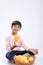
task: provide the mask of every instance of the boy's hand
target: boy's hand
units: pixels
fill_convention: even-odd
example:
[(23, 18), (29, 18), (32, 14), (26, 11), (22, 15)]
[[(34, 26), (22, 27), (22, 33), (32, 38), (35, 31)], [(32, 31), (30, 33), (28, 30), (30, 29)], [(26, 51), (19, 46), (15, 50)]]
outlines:
[(38, 53), (38, 49), (28, 49), (28, 52), (33, 55), (39, 54)]
[(14, 41), (14, 46), (11, 47), (11, 50), (15, 48), (16, 47), (17, 47)]
[(11, 50), (15, 48), (17, 46), (13, 46), (12, 45)]

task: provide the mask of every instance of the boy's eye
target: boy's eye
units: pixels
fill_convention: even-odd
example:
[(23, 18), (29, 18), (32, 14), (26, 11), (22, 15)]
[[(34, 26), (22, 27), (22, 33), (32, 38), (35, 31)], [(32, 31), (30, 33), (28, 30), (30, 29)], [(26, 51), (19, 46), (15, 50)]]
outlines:
[(17, 27), (20, 28), (20, 26)]
[(15, 27), (20, 28), (20, 26), (19, 25), (15, 25)]
[(15, 27), (17, 27), (16, 24)]

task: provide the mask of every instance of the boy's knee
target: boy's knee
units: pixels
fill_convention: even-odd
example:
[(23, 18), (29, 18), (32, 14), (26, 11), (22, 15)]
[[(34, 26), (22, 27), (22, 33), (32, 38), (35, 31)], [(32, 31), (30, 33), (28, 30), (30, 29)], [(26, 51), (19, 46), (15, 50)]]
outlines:
[(6, 58), (9, 58), (9, 53), (7, 53), (6, 56)]
[(11, 59), (9, 51), (6, 55), (6, 57), (9, 61)]
[(9, 52), (6, 54), (6, 58), (9, 60), (11, 60), (13, 58), (13, 54)]

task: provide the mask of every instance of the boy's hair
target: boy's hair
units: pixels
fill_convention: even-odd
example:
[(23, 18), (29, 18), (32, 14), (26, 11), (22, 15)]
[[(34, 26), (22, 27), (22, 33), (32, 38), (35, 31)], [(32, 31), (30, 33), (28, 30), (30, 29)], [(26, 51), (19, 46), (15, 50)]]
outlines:
[(17, 20), (16, 20), (12, 22), (11, 27), (13, 27), (13, 25), (19, 25), (21, 29), (22, 25), (21, 22)]

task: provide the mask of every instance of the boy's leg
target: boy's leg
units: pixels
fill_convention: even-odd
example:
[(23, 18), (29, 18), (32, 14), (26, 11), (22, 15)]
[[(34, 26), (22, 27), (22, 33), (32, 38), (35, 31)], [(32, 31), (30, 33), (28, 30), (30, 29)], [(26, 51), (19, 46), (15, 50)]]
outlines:
[(25, 51), (11, 51), (13, 52), (9, 52), (6, 54), (6, 58), (9, 60), (12, 60), (15, 55), (21, 55), (25, 53)]
[(16, 55), (14, 51), (6, 53), (6, 58), (13, 63), (15, 63), (14, 59), (15, 55)]
[(12, 60), (15, 55), (22, 55), (28, 52), (24, 50), (25, 51), (15, 51), (9, 52), (6, 54), (6, 58), (9, 60)]
[(6, 54), (6, 58), (11, 61), (13, 58), (14, 60), (15, 55), (22, 55), (28, 53), (32, 55), (35, 55), (29, 51), (28, 52), (25, 50), (23, 51), (15, 51), (9, 52)]
[(13, 58), (13, 53), (12, 52), (8, 52), (6, 55), (6, 57), (8, 60), (12, 60)]
[(24, 50), (25, 51), (18, 51), (18, 54), (22, 55), (28, 53), (31, 55), (35, 55), (32, 51), (28, 51)]
[(28, 54), (34, 55), (32, 52), (28, 51), (28, 52), (25, 50), (23, 51), (15, 51), (9, 52), (6, 54), (6, 58), (9, 60), (14, 59), (12, 58), (16, 55), (22, 55), (26, 53), (30, 53)]

